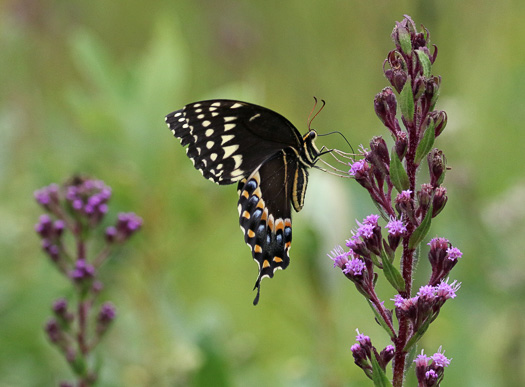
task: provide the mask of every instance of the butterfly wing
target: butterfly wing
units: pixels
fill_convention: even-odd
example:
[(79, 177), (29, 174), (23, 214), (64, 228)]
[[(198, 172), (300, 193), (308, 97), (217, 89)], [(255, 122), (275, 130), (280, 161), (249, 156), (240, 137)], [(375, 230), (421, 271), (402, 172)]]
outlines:
[(267, 160), (248, 177), (240, 181), (238, 185), (239, 200), (238, 205), (240, 225), (245, 237), (245, 241), (251, 249), (253, 258), (257, 263), (259, 268), (259, 274), (254, 288), (259, 289), (253, 304), (257, 304), (259, 297), (261, 280), (266, 277), (273, 277), (276, 270), (286, 268), (290, 262), (289, 253), (292, 236), (291, 207), (294, 200), (299, 201), (298, 197), (303, 198), (306, 187), (307, 171), (304, 165), (300, 163), (296, 152), (291, 147), (280, 151)]
[(186, 151), (188, 156), (192, 161), (196, 169), (202, 173), (204, 177), (218, 184), (230, 184), (247, 177), (257, 168), (276, 153), (286, 147), (298, 149), (302, 148), (302, 137), (295, 127), (285, 118), (276, 112), (260, 106), (243, 102), (230, 100), (208, 100), (190, 104), (181, 109), (166, 115), (166, 121), (174, 135), (180, 140), (183, 146), (188, 146)]

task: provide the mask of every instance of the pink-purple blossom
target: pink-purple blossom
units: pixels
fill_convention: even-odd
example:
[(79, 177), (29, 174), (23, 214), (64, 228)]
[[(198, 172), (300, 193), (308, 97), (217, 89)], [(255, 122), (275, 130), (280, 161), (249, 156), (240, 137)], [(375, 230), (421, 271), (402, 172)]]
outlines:
[(395, 236), (401, 236), (405, 234), (407, 230), (406, 226), (402, 220), (391, 217), (390, 220), (385, 227), (388, 231), (390, 235)]
[(353, 276), (359, 276), (363, 274), (363, 270), (364, 270), (366, 266), (364, 262), (359, 258), (355, 257), (350, 260), (346, 262), (345, 267), (343, 270), (344, 273)]

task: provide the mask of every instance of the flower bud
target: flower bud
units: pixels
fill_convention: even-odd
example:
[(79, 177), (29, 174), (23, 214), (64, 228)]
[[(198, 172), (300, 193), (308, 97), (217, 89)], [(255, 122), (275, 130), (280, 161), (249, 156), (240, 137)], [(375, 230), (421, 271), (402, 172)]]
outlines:
[(116, 316), (116, 311), (114, 306), (111, 302), (107, 302), (103, 304), (97, 317), (97, 324), (96, 331), (99, 337), (105, 333)]
[(421, 190), (416, 193), (416, 194), (418, 201), (419, 206), (418, 211), (421, 212), (425, 211), (429, 208), (431, 197), (432, 199), (433, 188), (430, 184), (426, 183), (425, 183), (421, 185)]
[[(388, 55), (383, 65), (383, 70), (386, 77), (390, 83), (396, 90), (399, 94), (401, 92), (408, 78), (408, 75), (405, 61), (399, 53), (395, 51), (391, 51)], [(391, 69), (385, 69), (385, 64), (388, 63)]]
[(446, 195), (447, 191), (445, 187), (441, 186), (440, 186), (436, 188), (433, 199), (433, 212), (432, 217), (436, 216), (442, 211), (446, 204), (448, 200), (448, 198)]
[(61, 328), (59, 324), (56, 319), (52, 318), (46, 323), (45, 328), (45, 330), (48, 336), (49, 340), (53, 343), (58, 343), (59, 341), (63, 340), (63, 333)]
[(381, 351), (380, 356), (382, 368), (384, 369), (389, 362), (393, 359), (395, 353), (395, 349), (392, 345), (388, 345)]
[(389, 129), (395, 133), (396, 124), (395, 126), (396, 119), (397, 101), (395, 95), (390, 87), (386, 87), (379, 93), (375, 96), (374, 101), (374, 108), (377, 115), (380, 119)]
[(398, 135), (395, 144), (395, 150), (400, 160), (402, 161), (406, 153), (408, 146), (408, 141), (406, 132), (398, 132)]
[(447, 122), (447, 115), (445, 111), (433, 111), (429, 113), (429, 117), (433, 119), (435, 124), (435, 137), (438, 137), (443, 131), (446, 126)]
[(404, 215), (410, 219), (414, 219), (414, 208), (413, 201), (411, 196), (413, 192), (410, 190), (405, 190), (398, 194), (395, 200), (395, 205), (396, 209), (400, 215)]
[(377, 167), (386, 171), (385, 165), (388, 166), (390, 161), (389, 151), (386, 143), (384, 139), (380, 136), (374, 136), (370, 142), (370, 151), (368, 155), (367, 154), (367, 159), (371, 162)]
[(446, 160), (444, 155), (442, 151), (434, 147), (429, 153), (427, 157), (429, 168), (431, 184), (434, 188), (440, 185), (444, 178), (444, 173), (446, 166)]

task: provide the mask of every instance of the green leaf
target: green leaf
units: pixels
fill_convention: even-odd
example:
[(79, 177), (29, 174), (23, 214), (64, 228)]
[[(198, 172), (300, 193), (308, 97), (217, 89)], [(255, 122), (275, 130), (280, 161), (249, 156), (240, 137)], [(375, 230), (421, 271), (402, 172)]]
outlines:
[(382, 256), (383, 270), (384, 274), (387, 279), (398, 292), (405, 291), (405, 282), (399, 271), (393, 265), (389, 259), (386, 254), (383, 253)]
[(412, 249), (418, 245), (423, 239), (427, 234), (430, 228), (432, 216), (432, 210), (433, 212), (432, 205), (429, 208), (425, 217), (421, 223), (416, 229), (413, 233), (409, 241), (409, 249)]
[(430, 318), (427, 318), (427, 319), (421, 326), (408, 342), (404, 348), (403, 351), (407, 352), (408, 351), (412, 349), (414, 345), (418, 342), (427, 330), (431, 323), (432, 322)]
[(417, 354), (418, 345), (413, 345), (408, 353), (405, 364), (409, 365), (406, 368), (405, 366), (404, 374), (406, 375), (409, 370), (411, 369)]
[(435, 137), (435, 121), (431, 118), (427, 126), (422, 139), (416, 150), (415, 158), (414, 163), (419, 164), (422, 159), (428, 154), (432, 147), (434, 143)]
[(405, 119), (408, 123), (412, 123), (414, 116), (414, 103), (412, 87), (411, 78), (409, 75), (400, 94), (399, 103), (401, 112)]
[(382, 368), (381, 368), (377, 359), (376, 358), (375, 354), (372, 353), (371, 359), (373, 372), (372, 379), (373, 377), (374, 386), (379, 387), (392, 387), (392, 385)]
[(426, 78), (430, 77), (431, 71), (431, 63), (429, 58), (427, 54), (421, 50), (416, 50), (416, 52), (421, 63), (423, 68), (423, 73)]
[(409, 179), (401, 161), (398, 156), (394, 146), (391, 151), (390, 170), (390, 178), (394, 186), (399, 193), (409, 188)]
[(391, 338), (393, 338), (396, 336), (395, 335), (390, 329), (386, 323), (383, 318), (379, 313), (372, 303), (372, 302), (369, 301), (368, 303), (372, 310), (375, 316), (381, 327), (388, 333)]
[(412, 48), (411, 37), (410, 32), (406, 29), (402, 27), (398, 27), (398, 35), (399, 43), (401, 47), (401, 51), (405, 54), (410, 56), (411, 54)]

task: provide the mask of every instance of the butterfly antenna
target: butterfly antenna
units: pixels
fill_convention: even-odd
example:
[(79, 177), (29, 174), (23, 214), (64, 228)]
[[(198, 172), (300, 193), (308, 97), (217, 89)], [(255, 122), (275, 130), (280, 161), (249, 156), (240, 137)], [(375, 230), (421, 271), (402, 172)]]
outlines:
[[(342, 136), (345, 141), (349, 146), (352, 151), (352, 153), (356, 153), (355, 152), (353, 148), (349, 142), (346, 138), (341, 132), (337, 131), (333, 131), (328, 133), (322, 134), (317, 135), (320, 136), (325, 136), (333, 134), (340, 134), (338, 135)], [(314, 117), (315, 119), (315, 116)]]
[(310, 129), (311, 120), (310, 119), (313, 113), (314, 112), (318, 102), (317, 98), (314, 95), (314, 105), (310, 113), (309, 114), (307, 121), (307, 126), (310, 131)]
[(321, 107), (314, 116), (310, 119), (310, 117), (313, 112), (314, 111), (317, 104), (317, 99), (318, 98), (314, 97), (315, 101), (315, 104), (313, 109), (309, 116), (308, 123), (308, 130), (311, 130), (311, 125), (312, 121), (316, 118), (318, 114), (322, 111), (326, 104), (325, 100), (321, 99), (322, 105)]

